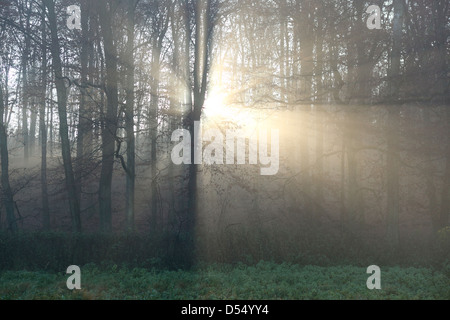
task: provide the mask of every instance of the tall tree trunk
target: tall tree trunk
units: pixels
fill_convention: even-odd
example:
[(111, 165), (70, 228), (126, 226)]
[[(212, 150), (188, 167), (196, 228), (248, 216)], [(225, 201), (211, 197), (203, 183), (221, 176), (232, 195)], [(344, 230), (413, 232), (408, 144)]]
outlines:
[(300, 41), (301, 78), (300, 86), (301, 112), (301, 125), (302, 131), (301, 135), (300, 164), (301, 175), (303, 183), (302, 187), (306, 197), (305, 208), (309, 222), (314, 221), (310, 198), (311, 194), (310, 182), (311, 184), (310, 173), (309, 144), (308, 131), (311, 107), (313, 96), (312, 84), (314, 67), (313, 58), (313, 46), (314, 42), (313, 35), (312, 6), (310, 0), (302, 1), (300, 15), (300, 21), (297, 27), (298, 37)]
[(45, 120), (46, 106), (46, 92), (47, 70), (47, 51), (46, 32), (45, 9), (42, 14), (42, 46), (41, 50), (42, 50), (41, 93), (41, 100), (39, 112), (39, 125), (41, 141), (41, 186), (42, 208), (42, 221), (44, 230), (49, 230), (50, 226), (49, 203), (48, 198), (47, 175), (47, 129)]
[[(344, 140), (347, 163), (347, 180), (346, 195), (347, 193), (346, 202), (347, 202), (346, 207), (347, 226), (353, 231), (357, 231), (357, 227), (356, 222), (359, 209), (358, 206), (359, 201), (358, 193), (358, 189), (357, 168), (358, 164), (356, 150), (356, 138), (357, 131), (355, 127), (356, 125), (355, 112), (350, 112), (349, 110), (345, 110), (344, 117), (345, 117), (344, 126)], [(350, 106), (346, 106), (346, 108), (353, 108)]]
[(52, 158), (54, 154), (54, 138), (53, 119), (54, 110), (53, 105), (53, 84), (51, 84), (50, 93), (50, 117), (48, 126), (49, 128), (49, 132), (50, 150), (50, 154)]
[(11, 232), (16, 233), (18, 230), (18, 228), (14, 213), (14, 202), (12, 190), (10, 185), (9, 176), (9, 159), (7, 141), (7, 134), (6, 129), (4, 125), (3, 119), (4, 115), (4, 106), (3, 89), (0, 85), (0, 149), (1, 171), (1, 178), (2, 194), (0, 195), (5, 205), (7, 218), (8, 228)]
[(187, 232), (190, 238), (190, 246), (188, 249), (187, 263), (192, 265), (194, 256), (194, 230), (198, 205), (197, 200), (197, 178), (198, 164), (196, 164), (196, 152), (195, 147), (198, 146), (201, 152), (202, 146), (199, 145), (201, 140), (196, 141), (197, 134), (195, 131), (195, 122), (200, 122), (202, 110), (204, 104), (206, 92), (208, 68), (208, 44), (210, 33), (210, 12), (211, 0), (200, 0), (195, 2), (195, 40), (194, 51), (193, 98), (193, 106), (189, 116), (190, 124), (189, 129), (191, 137), (191, 163), (189, 167), (188, 194), (188, 203)]
[(158, 212), (157, 185), (157, 147), (158, 125), (158, 109), (159, 101), (160, 69), (160, 63), (161, 47), (159, 46), (158, 35), (154, 33), (152, 43), (152, 63), (151, 98), (149, 118), (149, 122), (151, 150), (151, 206), (152, 232), (156, 232), (159, 229), (160, 219)]
[[(181, 81), (180, 66), (180, 48), (182, 47), (180, 38), (181, 34), (179, 28), (179, 13), (177, 10), (178, 6), (174, 4), (170, 11), (171, 26), (171, 30), (174, 41), (174, 46), (172, 60), (172, 66), (175, 77), (175, 81), (171, 85), (171, 90), (172, 94), (170, 100), (170, 107), (169, 128), (170, 132), (174, 132), (178, 127), (181, 122), (182, 102), (181, 94), (183, 85)], [(169, 202), (170, 204), (168, 216), (168, 224), (171, 225), (175, 222), (175, 211), (177, 207), (176, 203), (177, 199), (175, 193), (175, 181), (174, 181), (177, 170), (175, 164), (171, 161), (169, 161), (168, 175), (169, 179)]]
[(390, 78), (390, 100), (394, 103), (389, 106), (387, 130), (387, 222), (387, 238), (389, 242), (394, 248), (398, 246), (399, 240), (399, 160), (398, 158), (400, 153), (398, 141), (399, 107), (393, 104), (398, 101), (400, 84), (399, 82), (400, 74), (400, 65), (403, 23), (404, 17), (404, 0), (394, 0), (394, 14), (393, 41), (390, 59), (390, 68), (389, 72)]
[(104, 121), (104, 127), (102, 131), (102, 166), (100, 179), (99, 194), (100, 223), (100, 227), (103, 232), (112, 232), (112, 180), (114, 164), (115, 144), (117, 127), (118, 93), (117, 49), (114, 43), (114, 39), (111, 20), (113, 10), (108, 5), (109, 1), (102, 0), (99, 12), (100, 22), (102, 35), (104, 42), (106, 73), (106, 86), (107, 104), (106, 113)]
[(184, 52), (182, 65), (183, 69), (184, 79), (184, 84), (185, 88), (183, 115), (184, 116), (190, 113), (192, 109), (192, 88), (190, 66), (190, 43), (192, 38), (191, 29), (190, 19), (191, 19), (189, 11), (189, 0), (184, 0), (184, 4), (183, 11), (184, 12), (183, 19), (185, 31)]
[(72, 220), (72, 228), (74, 232), (81, 232), (81, 223), (79, 202), (78, 202), (74, 175), (71, 154), (71, 149), (68, 131), (67, 116), (67, 94), (64, 82), (62, 70), (62, 66), (60, 54), (60, 46), (57, 31), (57, 24), (55, 12), (54, 1), (52, 0), (43, 0), (44, 4), (47, 8), (52, 41), (51, 46), (51, 51), (53, 59), (53, 69), (55, 76), (55, 80), (58, 99), (58, 110), (60, 125), (59, 131), (61, 140), (63, 161), (65, 174), (66, 186), (68, 192), (70, 209)]
[(33, 102), (30, 107), (30, 111), (31, 115), (30, 120), (29, 141), (29, 156), (31, 156), (32, 157), (35, 151), (36, 139), (36, 128), (38, 112), (37, 111), (36, 106)]
[(127, 25), (128, 33), (127, 35), (128, 39), (126, 53), (127, 72), (126, 79), (126, 107), (125, 111), (127, 154), (126, 194), (126, 206), (127, 228), (129, 232), (134, 232), (134, 210), (135, 188), (135, 144), (134, 121), (134, 105), (135, 95), (134, 91), (135, 75), (134, 55), (135, 23), (135, 11), (136, 1), (129, 1), (127, 16), (128, 14)]
[(151, 206), (152, 232), (156, 232), (159, 228), (162, 221), (161, 213), (158, 209), (158, 198), (157, 187), (158, 183), (157, 166), (157, 149), (158, 127), (159, 114), (158, 110), (159, 104), (159, 92), (161, 68), (161, 59), (163, 44), (163, 40), (168, 29), (169, 18), (168, 14), (164, 19), (162, 12), (161, 14), (153, 18), (152, 50), (151, 71), (151, 97), (149, 117), (149, 122), (151, 150)]
[(395, 247), (399, 244), (399, 175), (399, 163), (398, 158), (399, 154), (398, 133), (396, 129), (399, 123), (399, 113), (396, 106), (389, 106), (387, 129), (386, 135), (387, 143), (387, 173), (386, 171), (387, 179), (387, 239), (392, 246)]
[(80, 79), (81, 81), (79, 111), (77, 137), (77, 149), (76, 172), (77, 196), (81, 208), (82, 179), (84, 163), (85, 163), (86, 154), (84, 147), (91, 142), (86, 139), (87, 135), (86, 134), (89, 130), (89, 124), (90, 120), (88, 117), (89, 115), (87, 111), (87, 100), (86, 93), (87, 87), (88, 65), (89, 28), (88, 20), (89, 16), (89, 5), (87, 0), (83, 0), (81, 3), (81, 29), (82, 27), (81, 46), (80, 60), (81, 68)]
[[(316, 91), (315, 107), (316, 129), (316, 158), (315, 183), (315, 204), (322, 204), (323, 200), (323, 182), (324, 162), (323, 158), (324, 154), (324, 121), (325, 111), (322, 104), (324, 104), (322, 91), (323, 87), (323, 80), (324, 66), (323, 62), (324, 56), (323, 52), (324, 36), (325, 33), (323, 23), (325, 18), (321, 17), (318, 17), (318, 29), (315, 41), (316, 50), (316, 61), (314, 75), (315, 73)], [(323, 11), (319, 10), (318, 14), (323, 16)], [(320, 210), (316, 205), (316, 211)]]
[(279, 62), (280, 68), (280, 91), (281, 103), (286, 103), (286, 80), (287, 74), (286, 69), (286, 63), (288, 52), (288, 47), (287, 49), (289, 39), (287, 33), (288, 33), (287, 26), (287, 18), (285, 14), (286, 6), (286, 1), (280, 1), (279, 8), (278, 10), (280, 15), (279, 19), (280, 27), (280, 58)]
[[(24, 148), (24, 160), (27, 164), (29, 157), (29, 142), (28, 119), (29, 90), (28, 85), (28, 59), (30, 48), (30, 39), (28, 35), (25, 35), (25, 44), (22, 55), (22, 67), (21, 65), (22, 71), (22, 132)], [(27, 14), (27, 17), (25, 29), (28, 33), (30, 30), (30, 19), (31, 3), (30, 5), (30, 9)]]

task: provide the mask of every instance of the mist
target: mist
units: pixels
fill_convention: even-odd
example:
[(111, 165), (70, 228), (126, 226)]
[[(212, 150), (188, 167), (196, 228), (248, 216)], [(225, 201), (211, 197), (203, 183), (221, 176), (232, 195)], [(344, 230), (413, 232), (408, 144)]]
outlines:
[[(264, 262), (301, 266), (347, 266), (365, 268), (372, 265), (405, 268), (412, 266), (437, 269), (448, 280), (450, 233), (450, 142), (449, 47), (450, 10), (448, 1), (322, 1), (146, 0), (116, 1), (14, 0), (0, 3), (0, 175), (0, 270), (16, 269), (60, 270), (72, 266), (111, 264), (159, 270), (190, 270), (204, 266), (226, 265), (251, 267)], [(448, 299), (446, 290), (430, 296)]]

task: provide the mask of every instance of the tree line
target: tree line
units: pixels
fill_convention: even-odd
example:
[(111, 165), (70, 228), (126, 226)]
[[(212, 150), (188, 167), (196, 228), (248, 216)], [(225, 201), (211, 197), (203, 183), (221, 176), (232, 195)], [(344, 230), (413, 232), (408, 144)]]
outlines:
[[(213, 85), (220, 85), (228, 94), (227, 102), (253, 108), (270, 105), (278, 111), (299, 108), (303, 113), (324, 112), (331, 106), (345, 106), (343, 119), (349, 121), (357, 109), (370, 105), (387, 105), (387, 122), (385, 126), (386, 198), (386, 231), (391, 243), (397, 243), (399, 236), (400, 188), (400, 140), (401, 104), (445, 105), (446, 129), (450, 134), (449, 81), (449, 5), (448, 1), (405, 0), (341, 1), (282, 0), (247, 1), (223, 0), (100, 0), (96, 1), (36, 0), (1, 1), (0, 12), (1, 65), (0, 88), (0, 125), (2, 209), (6, 212), (6, 228), (12, 232), (18, 232), (18, 216), (10, 181), (8, 139), (20, 140), (25, 164), (40, 148), (41, 228), (52, 229), (48, 188), (48, 154), (58, 153), (63, 162), (64, 180), (73, 232), (83, 232), (82, 212), (93, 205), (87, 194), (95, 194), (94, 204), (99, 220), (99, 230), (108, 233), (113, 232), (113, 178), (118, 166), (125, 176), (124, 187), (126, 224), (123, 229), (131, 232), (136, 229), (135, 209), (136, 183), (139, 160), (149, 165), (151, 174), (148, 192), (151, 230), (156, 231), (175, 218), (179, 230), (194, 230), (198, 208), (198, 166), (192, 158), (191, 165), (180, 168), (165, 160), (164, 169), (168, 177), (169, 218), (164, 219), (160, 191), (162, 147), (176, 128), (187, 128), (194, 140), (194, 122), (201, 120), (205, 102)], [(348, 227), (357, 224), (360, 205), (358, 145), (353, 126), (342, 127), (343, 190), (342, 221)], [(323, 183), (308, 183), (324, 176), (324, 121), (318, 116), (314, 125), (318, 130), (313, 140), (301, 137), (298, 166), (303, 182), (300, 188), (318, 201), (324, 197)], [(445, 137), (440, 189), (430, 193), (433, 229), (438, 230), (448, 224), (450, 205), (450, 144)], [(74, 4), (81, 6), (81, 30), (68, 29), (66, 8)], [(370, 4), (381, 7), (381, 30), (370, 30), (366, 24), (369, 14), (365, 11)], [(305, 199), (306, 211), (312, 214), (319, 209)], [(94, 172), (98, 173), (93, 191), (89, 177)], [(307, 117), (302, 117), (302, 126), (311, 126)], [(312, 143), (315, 149), (315, 160), (311, 156)], [(428, 190), (432, 190), (434, 182), (430, 182)], [(220, 75), (212, 79), (213, 71)]]

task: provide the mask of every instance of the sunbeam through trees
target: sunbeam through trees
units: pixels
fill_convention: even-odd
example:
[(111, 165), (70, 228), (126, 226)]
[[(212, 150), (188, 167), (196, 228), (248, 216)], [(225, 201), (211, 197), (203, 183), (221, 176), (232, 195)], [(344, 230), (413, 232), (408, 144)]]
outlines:
[[(4, 0), (0, 2), (0, 271), (29, 269), (65, 271), (71, 265), (77, 266), (111, 264), (131, 267), (185, 270), (218, 264), (255, 266), (262, 261), (278, 264), (367, 267), (373, 265), (394, 267), (417, 266), (435, 268), (447, 276), (450, 264), (450, 2), (445, 0), (344, 0), (340, 1), (284, 0)], [(450, 293), (439, 292), (440, 298), (449, 299)]]

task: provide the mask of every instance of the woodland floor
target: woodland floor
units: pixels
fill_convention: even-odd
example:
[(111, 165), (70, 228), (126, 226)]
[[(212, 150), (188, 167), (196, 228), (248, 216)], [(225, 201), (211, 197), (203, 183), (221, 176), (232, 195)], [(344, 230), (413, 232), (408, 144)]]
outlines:
[(35, 299), (58, 300), (88, 299), (93, 300), (188, 300), (235, 300), (299, 300), (303, 299), (332, 300), (374, 300), (378, 299), (389, 300), (407, 299), (422, 300), (429, 299), (450, 300), (450, 267), (439, 270), (425, 268), (381, 267), (381, 290), (367, 290), (366, 282), (369, 276), (364, 268), (352, 266), (323, 267), (315, 266), (301, 266), (293, 264), (278, 264), (267, 262), (261, 262), (253, 266), (239, 265), (214, 265), (201, 267), (192, 271), (160, 271), (137, 268), (127, 268), (114, 265), (100, 268), (92, 263), (81, 267), (81, 290), (70, 291), (66, 286), (66, 281), (69, 276), (62, 272), (58, 273), (21, 271), (5, 271), (0, 273), (0, 299), (27, 300)]

